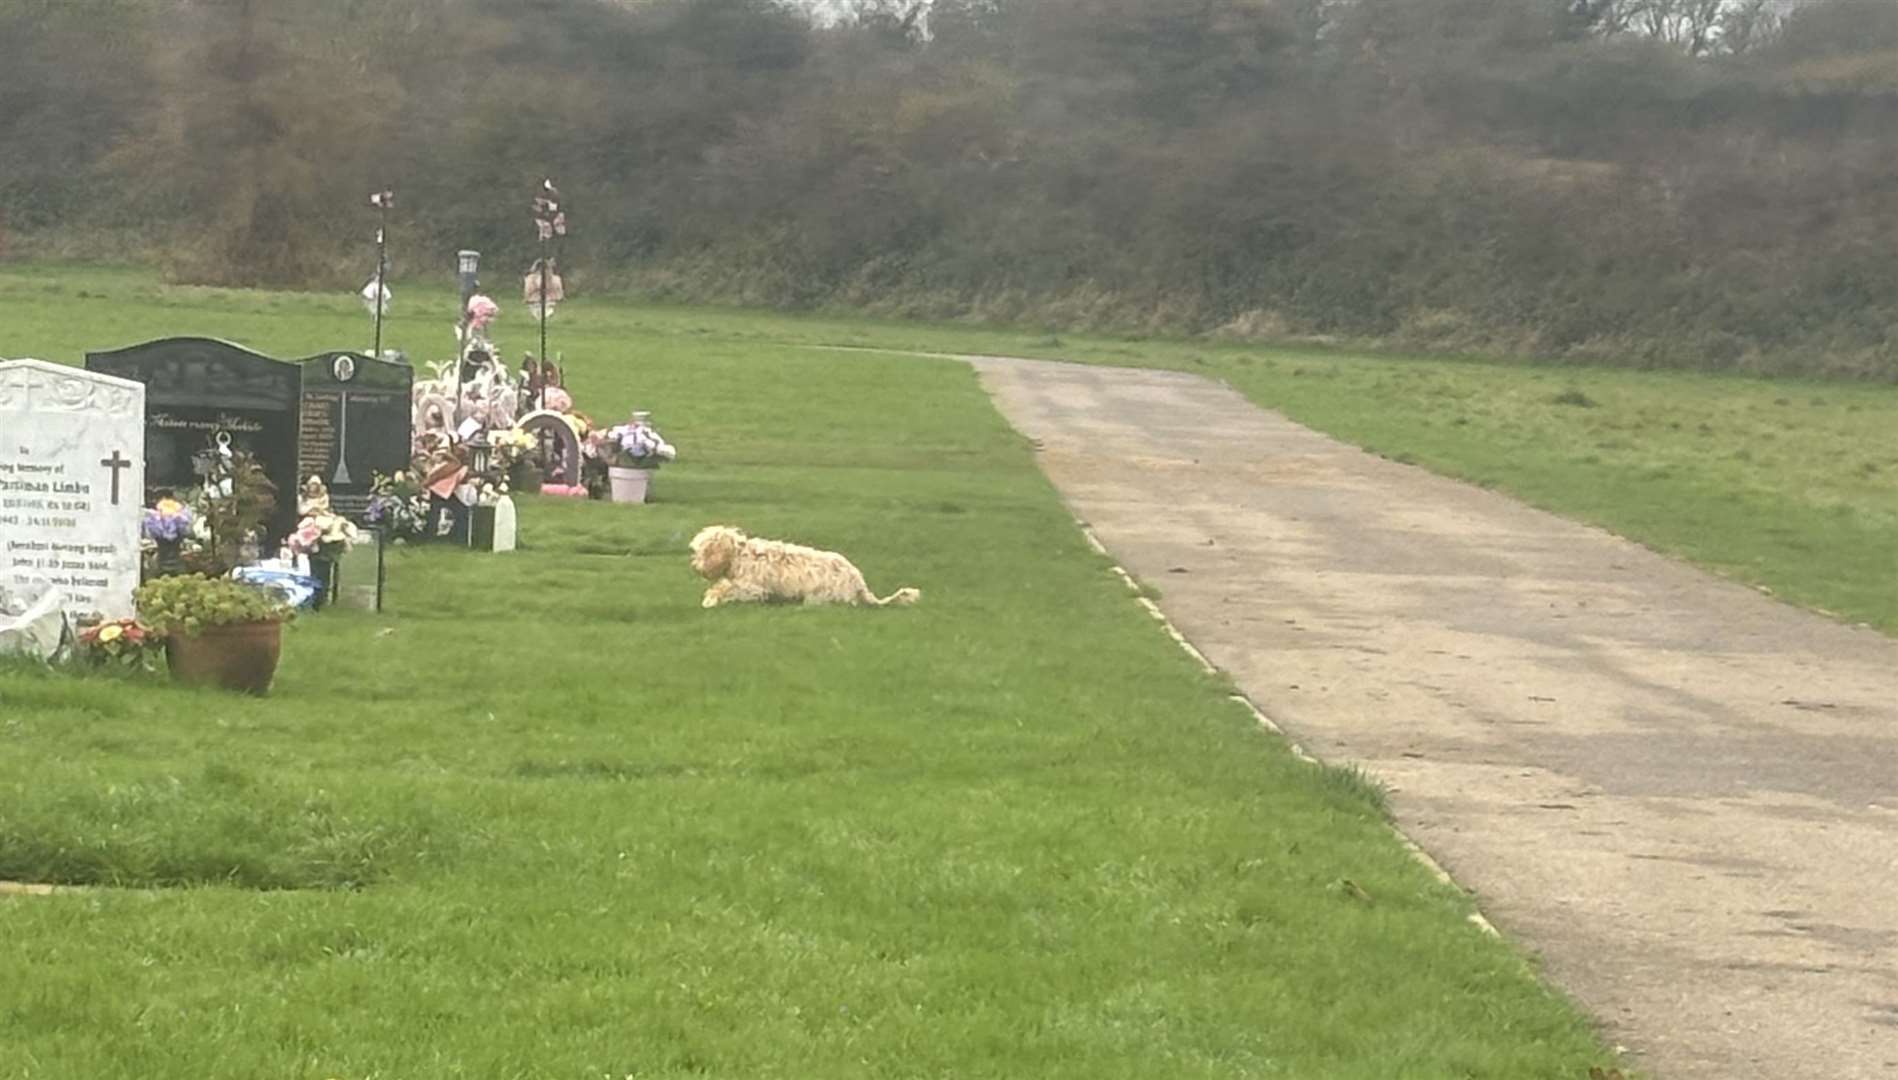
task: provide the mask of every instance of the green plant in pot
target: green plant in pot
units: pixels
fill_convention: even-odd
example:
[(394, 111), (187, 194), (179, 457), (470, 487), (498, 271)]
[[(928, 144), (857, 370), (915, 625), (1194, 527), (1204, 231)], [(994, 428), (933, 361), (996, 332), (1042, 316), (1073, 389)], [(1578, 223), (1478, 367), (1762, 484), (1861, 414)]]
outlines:
[(166, 637), (167, 664), (176, 681), (258, 694), (268, 692), (280, 658), (282, 625), (292, 617), (292, 611), (274, 592), (226, 578), (181, 575), (155, 579), (139, 587), (134, 599), (141, 621)]

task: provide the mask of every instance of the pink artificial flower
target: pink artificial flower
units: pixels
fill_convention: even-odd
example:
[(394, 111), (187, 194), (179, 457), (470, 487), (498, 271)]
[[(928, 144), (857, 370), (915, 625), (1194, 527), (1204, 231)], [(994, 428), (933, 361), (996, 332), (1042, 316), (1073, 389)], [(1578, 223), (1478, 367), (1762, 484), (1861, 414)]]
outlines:
[(467, 311), (471, 327), (478, 329), (483, 328), (499, 314), (499, 306), (490, 298), (483, 294), (477, 294), (469, 300)]
[(289, 546), (295, 551), (306, 554), (314, 552), (320, 544), (322, 536), (322, 528), (314, 519), (306, 518), (300, 524), (297, 530), (289, 539)]

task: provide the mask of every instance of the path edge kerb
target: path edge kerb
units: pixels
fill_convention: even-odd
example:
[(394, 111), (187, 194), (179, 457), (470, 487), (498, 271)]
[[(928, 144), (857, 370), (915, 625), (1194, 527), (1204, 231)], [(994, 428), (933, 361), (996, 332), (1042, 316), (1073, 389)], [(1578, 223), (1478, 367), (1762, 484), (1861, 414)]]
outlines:
[[(1182, 633), (1155, 601), (1145, 595), (1138, 581), (1117, 561), (1086, 522), (1076, 518), (1073, 523), (1094, 552), (1108, 559), (1112, 571), (1120, 578), (1137, 603), (1190, 658), (1208, 675), (1221, 675), (1220, 669)], [(1387, 818), (1385, 824), (1412, 858), (1426, 869), (1439, 882), (1454, 889), (1471, 904), (1473, 910), (1466, 919), (1491, 937), (1502, 938), (1500, 932), (1481, 910), (1471, 890), (1455, 880), (1448, 870), (1410, 837), (1393, 821)], [(1228, 695), (1229, 699), (1247, 709), (1261, 729), (1282, 741), (1297, 760), (1310, 766), (1323, 766), (1326, 762), (1311, 753), (1247, 695), (1234, 691)]]
[[(1070, 513), (1075, 526), (1095, 552), (1107, 559), (1113, 572), (1120, 577), (1136, 601), (1163, 630), (1206, 674), (1221, 675), (1220, 669), (1178, 629), (1156, 602), (1144, 595), (1139, 583), (1115, 558), (1085, 521), (1078, 517), (1057, 486), (1056, 493)], [(807, 348), (830, 351), (877, 353), (954, 361), (966, 365), (976, 376), (998, 414), (1017, 434), (1027, 438), (994, 403), (994, 396), (982, 378), (982, 363), (1077, 363), (1059, 359), (1041, 361), (990, 354), (962, 354), (882, 347), (816, 344)], [(1502, 940), (1502, 935), (1482, 910), (1474, 892), (1455, 879), (1446, 868), (1387, 816), (1384, 824), (1412, 858), (1442, 884), (1456, 890), (1473, 908), (1466, 920), (1488, 935)], [(1313, 766), (1325, 766), (1325, 762), (1309, 752), (1250, 698), (1235, 689), (1228, 698), (1248, 710), (1261, 730), (1281, 740), (1297, 760)], [(1227, 380), (1195, 373), (1169, 371), (1164, 373), (1200, 379), (1239, 393)], [(1125, 370), (1155, 370), (1129, 367)]]
[[(1144, 596), (1141, 585), (1120, 563), (1082, 519), (1073, 515), (1075, 510), (1058, 487), (1055, 493), (1074, 521), (1074, 526), (1093, 550), (1105, 558), (1131, 596), (1175, 643), (1209, 676), (1219, 676), (1220, 669), (1186, 637), (1154, 600)], [(1459, 881), (1394, 821), (1387, 817), (1384, 823), (1412, 859), (1440, 883), (1453, 888), (1470, 905), (1469, 922), (1493, 938), (1503, 938), (1496, 925), (1483, 912), (1476, 893)], [(888, 349), (874, 345), (806, 345), (811, 348), (838, 353), (876, 353), (966, 364), (976, 375), (976, 382), (981, 384), (981, 363), (1077, 363), (1060, 359), (1033, 361), (1024, 357), (1002, 357), (985, 353), (934, 353), (920, 349)], [(1324, 761), (1305, 748), (1252, 699), (1235, 690), (1228, 697), (1251, 713), (1260, 730), (1279, 739), (1296, 759), (1314, 767), (1323, 767)], [(983, 393), (989, 394), (989, 404), (1015, 434), (1029, 439), (995, 404), (995, 395), (983, 384)], [(1165, 372), (1220, 385), (1237, 393), (1237, 387), (1223, 380), (1189, 372)], [(1036, 468), (1045, 480), (1049, 476), (1036, 462)], [(1127, 370), (1152, 370), (1152, 368), (1127, 368)]]

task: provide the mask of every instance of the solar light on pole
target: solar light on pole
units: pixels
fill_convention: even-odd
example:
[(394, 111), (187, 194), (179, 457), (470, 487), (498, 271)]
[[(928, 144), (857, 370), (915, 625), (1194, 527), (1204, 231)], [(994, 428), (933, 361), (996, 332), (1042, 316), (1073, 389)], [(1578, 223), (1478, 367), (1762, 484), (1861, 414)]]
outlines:
[(464, 249), (458, 252), (457, 257), (458, 280), (460, 289), (460, 303), (457, 327), (461, 342), (465, 345), (468, 321), (467, 306), (478, 287), (478, 271), (481, 254), (477, 251)]

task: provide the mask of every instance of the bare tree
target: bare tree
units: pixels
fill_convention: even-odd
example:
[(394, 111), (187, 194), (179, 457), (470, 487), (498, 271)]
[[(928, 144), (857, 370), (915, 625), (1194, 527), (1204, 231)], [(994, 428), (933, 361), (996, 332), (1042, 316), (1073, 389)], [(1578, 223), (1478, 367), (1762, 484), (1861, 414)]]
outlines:
[(1777, 0), (1571, 0), (1569, 11), (1595, 32), (1606, 36), (1633, 34), (1665, 42), (1692, 56), (1743, 53), (1763, 44), (1780, 24)]

